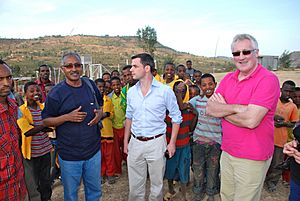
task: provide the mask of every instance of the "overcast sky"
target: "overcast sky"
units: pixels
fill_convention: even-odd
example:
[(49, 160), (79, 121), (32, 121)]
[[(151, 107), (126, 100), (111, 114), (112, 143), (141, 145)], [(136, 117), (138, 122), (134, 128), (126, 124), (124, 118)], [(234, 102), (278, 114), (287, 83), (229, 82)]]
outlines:
[(250, 0), (246, 1), (242, 0), (210, 0), (206, 1), (198, 0), (131, 0), (125, 1), (107, 0), (0, 0), (0, 38), (31, 38), (48, 35), (70, 35), (83, 34), (103, 36), (107, 34), (111, 36), (121, 35), (135, 35), (138, 28), (142, 28), (148, 25), (156, 29), (159, 42), (174, 49), (202, 56), (217, 56), (231, 56), (230, 45), (233, 37), (239, 33), (248, 33), (254, 36), (258, 41), (261, 55), (281, 55), (284, 50), (295, 51), (300, 49), (300, 0)]

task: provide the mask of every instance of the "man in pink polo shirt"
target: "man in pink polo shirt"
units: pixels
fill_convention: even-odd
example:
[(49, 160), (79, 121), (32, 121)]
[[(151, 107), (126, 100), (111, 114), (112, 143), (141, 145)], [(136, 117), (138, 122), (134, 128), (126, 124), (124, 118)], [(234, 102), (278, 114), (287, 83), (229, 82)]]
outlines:
[(221, 82), (216, 92), (209, 100), (207, 106), (206, 114), (215, 117), (222, 117), (222, 124), (223, 134), (221, 147), (223, 151), (220, 159), (221, 171), (221, 195), (222, 201), (232, 200), (239, 201), (256, 201), (260, 200), (261, 192), (266, 174), (271, 161), (274, 147), (274, 114), (279, 96), (280, 92), (280, 87), (278, 79), (276, 75), (264, 68), (258, 61), (258, 55), (259, 51), (256, 39), (250, 35), (246, 34), (239, 34), (234, 37), (231, 47), (234, 62), (237, 68), (235, 72), (227, 74)]

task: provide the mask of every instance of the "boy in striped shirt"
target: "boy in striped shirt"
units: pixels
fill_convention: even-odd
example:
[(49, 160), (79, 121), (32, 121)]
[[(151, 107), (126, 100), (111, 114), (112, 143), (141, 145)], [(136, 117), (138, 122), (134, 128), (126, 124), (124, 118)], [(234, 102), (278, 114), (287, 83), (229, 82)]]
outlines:
[[(176, 195), (173, 184), (173, 180), (179, 180), (181, 190), (184, 200), (187, 200), (186, 187), (189, 180), (190, 168), (191, 153), (190, 142), (190, 134), (195, 128), (197, 120), (197, 113), (190, 104), (182, 102), (187, 93), (187, 85), (181, 80), (179, 80), (174, 82), (173, 89), (175, 94), (179, 105), (183, 104), (183, 108), (185, 108), (181, 110), (182, 122), (179, 129), (176, 142), (176, 150), (175, 155), (166, 162), (166, 166), (165, 177), (168, 181), (169, 192), (164, 196), (164, 200), (169, 200)], [(171, 118), (167, 115), (165, 120), (167, 125), (166, 137), (168, 144), (170, 141), (172, 130), (172, 123)]]
[(194, 181), (193, 191), (195, 195), (195, 200), (201, 200), (205, 197), (205, 193), (209, 196), (208, 201), (214, 201), (214, 195), (218, 194), (220, 190), (219, 167), (219, 162), (221, 151), (220, 147), (221, 145), (221, 138), (222, 132), (221, 123), (221, 119), (209, 116), (206, 115), (206, 107), (208, 98), (212, 96), (217, 84), (213, 75), (209, 74), (202, 74), (200, 81), (200, 86), (204, 96), (197, 96), (191, 99), (190, 102), (195, 109), (197, 110), (198, 114), (198, 121), (195, 129), (193, 135), (193, 141), (195, 142), (193, 146), (193, 159)]
[(18, 119), (18, 124), (22, 132), (22, 145), (23, 163), (25, 171), (25, 180), (28, 193), (29, 200), (50, 200), (52, 192), (51, 188), (50, 173), (51, 162), (50, 157), (50, 152), (52, 148), (47, 132), (53, 130), (44, 126), (43, 127), (41, 113), (44, 107), (39, 101), (41, 97), (41, 90), (37, 83), (31, 81), (24, 84), (24, 90), (26, 101), (23, 105), (20, 106), (20, 109), (23, 115), (22, 118)]

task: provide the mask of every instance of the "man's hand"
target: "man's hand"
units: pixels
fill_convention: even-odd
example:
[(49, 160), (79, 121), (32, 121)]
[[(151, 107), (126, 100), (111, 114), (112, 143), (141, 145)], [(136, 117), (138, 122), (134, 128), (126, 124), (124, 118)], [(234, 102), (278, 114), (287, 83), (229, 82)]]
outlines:
[(78, 108), (67, 114), (67, 121), (80, 123), (81, 122), (86, 118), (87, 114), (86, 112), (80, 112), (80, 109), (83, 107), (79, 106)]
[(169, 153), (169, 156), (170, 158), (174, 156), (176, 149), (175, 143), (170, 143), (167, 145), (167, 149)]
[(96, 125), (101, 119), (103, 114), (102, 109), (97, 109), (99, 110), (95, 109), (94, 108), (95, 117), (87, 124), (90, 126)]
[(126, 154), (128, 154), (128, 142), (126, 141), (124, 141), (124, 147), (123, 152)]
[(223, 104), (227, 104), (226, 101), (222, 95), (218, 93), (214, 93), (209, 99), (209, 101), (222, 103)]

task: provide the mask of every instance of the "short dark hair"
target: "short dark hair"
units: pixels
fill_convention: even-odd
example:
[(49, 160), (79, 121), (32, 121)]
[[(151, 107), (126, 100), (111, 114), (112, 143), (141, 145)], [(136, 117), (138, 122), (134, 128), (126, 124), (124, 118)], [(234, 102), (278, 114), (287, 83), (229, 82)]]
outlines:
[(295, 87), (295, 91), (300, 91), (300, 87)]
[(38, 72), (40, 72), (40, 69), (43, 67), (45, 67), (49, 68), (50, 67), (46, 64), (43, 64), (38, 67)]
[(119, 71), (117, 70), (113, 70), (110, 75), (113, 76), (111, 75), (115, 72), (119, 73)]
[(167, 62), (166, 64), (165, 62), (164, 69), (165, 71), (166, 66), (169, 65), (173, 66), (173, 67), (175, 71), (175, 64), (171, 62)]
[(192, 63), (192, 61), (191, 60), (187, 60), (186, 63)]
[(199, 92), (197, 93), (200, 93), (200, 88), (196, 85), (195, 84), (190, 86), (189, 85), (189, 89), (195, 89)]
[(112, 82), (114, 80), (118, 80), (121, 84), (121, 81), (119, 77), (115, 76), (114, 76), (112, 77), (111, 77), (110, 81)]
[(104, 75), (109, 75), (110, 77), (110, 73), (109, 72), (105, 72), (102, 74), (102, 78)]
[(196, 73), (200, 73), (202, 76), (202, 72), (200, 70), (196, 70), (195, 69), (194, 74)]
[(125, 65), (122, 69), (122, 71), (129, 69), (130, 70), (132, 66), (133, 65)]
[(177, 72), (179, 68), (182, 67), (185, 69), (185, 66), (183, 64), (179, 64), (176, 68), (176, 70)]
[(24, 88), (24, 93), (26, 93), (29, 87), (30, 86), (34, 85), (38, 86), (39, 85), (35, 82), (33, 81), (29, 81), (25, 83)]
[(131, 57), (132, 60), (138, 58), (140, 58), (140, 60), (144, 67), (147, 65), (151, 66), (150, 67), (151, 73), (153, 68), (154, 70), (155, 66), (155, 65), (153, 57), (149, 54), (145, 53), (140, 53), (142, 54), (138, 54)]
[(289, 85), (293, 87), (296, 87), (296, 85), (294, 81), (290, 80), (287, 80), (283, 82), (282, 86), (287, 85)]
[(206, 73), (202, 75), (200, 81), (201, 83), (202, 79), (206, 78), (210, 78), (208, 77), (212, 78), (212, 79), (215, 84), (216, 80), (215, 82), (215, 78), (212, 74), (208, 73)]
[(3, 64), (8, 66), (8, 64), (4, 61), (1, 59), (0, 60), (0, 64), (3, 65)]
[(105, 81), (101, 78), (96, 79), (95, 82), (94, 80), (95, 84), (101, 83), (105, 83)]

